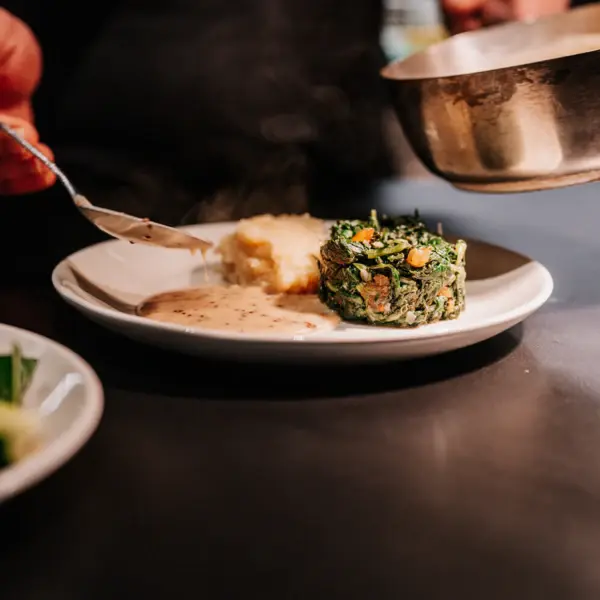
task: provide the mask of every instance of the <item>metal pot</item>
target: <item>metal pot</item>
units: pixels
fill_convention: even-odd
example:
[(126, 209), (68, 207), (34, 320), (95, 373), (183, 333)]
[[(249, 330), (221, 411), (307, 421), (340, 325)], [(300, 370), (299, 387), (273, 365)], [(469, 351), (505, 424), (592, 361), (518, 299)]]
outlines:
[(520, 192), (560, 187), (600, 179), (600, 5), (591, 5), (528, 23), (511, 23), (455, 36), (406, 59), (389, 65), (382, 71), (382, 76), (388, 81), (394, 107), (409, 142), (416, 154), (431, 171), (459, 188), (483, 192)]

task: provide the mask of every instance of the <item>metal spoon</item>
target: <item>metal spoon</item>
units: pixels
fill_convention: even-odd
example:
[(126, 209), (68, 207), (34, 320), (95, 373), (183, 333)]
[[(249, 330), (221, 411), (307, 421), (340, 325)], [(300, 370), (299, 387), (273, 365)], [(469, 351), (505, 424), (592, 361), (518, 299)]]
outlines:
[(213, 244), (174, 228), (145, 219), (132, 216), (124, 213), (95, 206), (77, 192), (71, 182), (58, 166), (6, 124), (0, 123), (0, 129), (44, 164), (48, 169), (54, 173), (70, 195), (72, 200), (80, 212), (85, 217), (99, 229), (116, 238), (126, 240), (130, 242), (162, 247), (206, 252)]

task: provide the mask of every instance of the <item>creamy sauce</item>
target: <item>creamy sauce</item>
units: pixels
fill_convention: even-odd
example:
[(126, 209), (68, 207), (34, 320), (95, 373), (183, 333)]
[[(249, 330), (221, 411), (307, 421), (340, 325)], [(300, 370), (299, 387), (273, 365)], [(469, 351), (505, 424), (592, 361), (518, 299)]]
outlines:
[(299, 335), (333, 330), (339, 322), (339, 318), (330, 311), (313, 295), (268, 295), (260, 287), (247, 287), (211, 285), (162, 293), (148, 298), (137, 309), (138, 314), (153, 320), (193, 327), (241, 333), (258, 334), (262, 333)]

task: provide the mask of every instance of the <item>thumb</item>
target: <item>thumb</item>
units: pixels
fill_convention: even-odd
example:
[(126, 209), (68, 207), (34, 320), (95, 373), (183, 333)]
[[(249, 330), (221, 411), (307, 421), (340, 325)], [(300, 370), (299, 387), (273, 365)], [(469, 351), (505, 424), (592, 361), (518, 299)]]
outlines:
[(40, 47), (33, 33), (25, 23), (4, 9), (0, 8), (0, 111), (8, 112), (27, 103), (38, 83), (41, 76), (42, 66), (42, 57)]

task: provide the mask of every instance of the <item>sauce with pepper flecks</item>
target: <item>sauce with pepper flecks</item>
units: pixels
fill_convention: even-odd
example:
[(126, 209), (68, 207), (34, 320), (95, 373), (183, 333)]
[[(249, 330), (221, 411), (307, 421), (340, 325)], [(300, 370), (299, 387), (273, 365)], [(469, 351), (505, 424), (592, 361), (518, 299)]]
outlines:
[(298, 335), (333, 330), (338, 324), (340, 320), (313, 295), (269, 295), (258, 287), (225, 286), (213, 285), (161, 293), (147, 299), (136, 309), (139, 315), (157, 321), (207, 329), (253, 334), (283, 334)]

